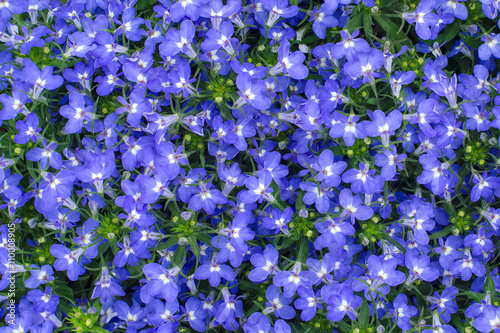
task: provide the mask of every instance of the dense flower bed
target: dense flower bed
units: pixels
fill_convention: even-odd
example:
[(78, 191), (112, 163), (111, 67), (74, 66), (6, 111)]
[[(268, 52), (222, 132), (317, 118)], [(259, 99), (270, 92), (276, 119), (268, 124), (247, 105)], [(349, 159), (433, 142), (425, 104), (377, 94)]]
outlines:
[(500, 332), (500, 277), (498, 273), (500, 224), (500, 178), (499, 169), (500, 87), (497, 62), (500, 57), (499, 0), (328, 0), (323, 3), (315, 0), (159, 0), (0, 0), (0, 150), (0, 307), (0, 333), (95, 332), (153, 333), (234, 331), (251, 333), (326, 332)]

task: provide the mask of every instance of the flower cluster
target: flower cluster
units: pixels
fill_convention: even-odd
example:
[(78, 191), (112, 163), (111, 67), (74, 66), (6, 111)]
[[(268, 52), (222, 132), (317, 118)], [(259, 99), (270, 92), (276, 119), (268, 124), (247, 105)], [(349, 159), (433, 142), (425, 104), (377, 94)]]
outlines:
[(234, 331), (252, 333), (328, 332), (500, 332), (500, 276), (498, 270), (500, 227), (500, 100), (498, 0), (310, 0), (0, 0), (0, 149), (0, 301), (1, 333), (94, 332), (158, 333)]

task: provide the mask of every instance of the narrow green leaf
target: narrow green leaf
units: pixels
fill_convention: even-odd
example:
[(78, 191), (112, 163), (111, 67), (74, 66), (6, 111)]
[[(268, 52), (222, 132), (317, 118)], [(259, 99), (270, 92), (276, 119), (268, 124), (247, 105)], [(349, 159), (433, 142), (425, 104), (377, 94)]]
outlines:
[(200, 256), (200, 250), (197, 241), (196, 237), (194, 235), (190, 235), (189, 238), (190, 242), (191, 250), (194, 254), (197, 260), (199, 260)]
[(412, 44), (408, 36), (404, 33), (399, 31), (399, 26), (386, 16), (382, 15), (374, 15), (373, 17), (383, 30), (386, 31), (389, 36), (395, 44), (400, 46), (405, 45), (412, 48)]

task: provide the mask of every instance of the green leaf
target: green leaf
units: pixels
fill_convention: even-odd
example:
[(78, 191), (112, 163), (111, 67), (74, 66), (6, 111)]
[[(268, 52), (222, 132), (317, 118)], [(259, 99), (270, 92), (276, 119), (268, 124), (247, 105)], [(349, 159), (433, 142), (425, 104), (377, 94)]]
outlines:
[(210, 246), (211, 245), (211, 241), (212, 237), (211, 237), (206, 233), (201, 232), (199, 233), (195, 233), (194, 235), (197, 239), (206, 244)]
[(296, 247), (297, 253), (297, 261), (302, 262), (300, 263), (305, 263), (306, 260), (308, 256), (309, 248), (308, 242), (308, 238), (304, 236), (302, 236), (299, 240), (297, 244), (297, 249)]
[(463, 332), (464, 324), (463, 324), (461, 316), (457, 314), (453, 314), (452, 317), (452, 321), (455, 325), (455, 327), (460, 331), (458, 332)]
[(373, 25), (372, 16), (370, 12), (364, 12), (363, 19), (363, 30), (365, 34), (365, 36), (370, 44), (372, 43)]
[(105, 328), (97, 327), (92, 327), (91, 330), (92, 332), (97, 333), (110, 333), (110, 331), (103, 329)]
[(173, 266), (182, 267), (183, 265), (183, 261), (185, 260), (186, 254), (186, 245), (179, 245), (175, 251), (173, 256), (172, 257), (172, 262)]
[(405, 45), (411, 48), (412, 44), (410, 40), (406, 35), (406, 34), (399, 30), (399, 26), (387, 17), (383, 15), (374, 15), (373, 17), (383, 30), (386, 31), (389, 36), (395, 44), (400, 46)]
[[(461, 21), (459, 20), (455, 20), (455, 22), (449, 25), (447, 25), (443, 32), (440, 32), (437, 39), (436, 40), (440, 45), (444, 42), (449, 42), (453, 40), (457, 35), (460, 31), (460, 27)], [(428, 44), (430, 45), (433, 43), (429, 41)]]
[(190, 242), (191, 250), (194, 254), (197, 260), (199, 260), (200, 256), (200, 250), (197, 241), (196, 237), (194, 235), (190, 235), (189, 238)]
[(488, 291), (492, 293), (493, 295), (495, 292), (495, 285), (490, 275), (486, 279), (485, 285), (484, 288), (484, 292), (488, 292)]
[(346, 25), (344, 29), (348, 30), (351, 34), (354, 30), (360, 29), (362, 27), (363, 19), (363, 11), (362, 13), (360, 9), (361, 7), (360, 6), (356, 6), (354, 11), (353, 12), (350, 16), (347, 24)]
[(364, 302), (364, 303), (362, 306), (358, 316), (356, 317), (358, 318), (357, 320), (361, 328), (367, 328), (369, 321), (370, 316), (369, 315), (369, 309), (368, 302)]
[(173, 246), (178, 243), (178, 239), (176, 235), (173, 235), (165, 241), (158, 244), (156, 248), (157, 251), (164, 250), (169, 248)]
[(451, 234), (451, 230), (453, 226), (454, 225), (449, 225), (440, 231), (432, 234), (429, 237), (430, 240), (438, 239), (440, 238), (448, 235)]

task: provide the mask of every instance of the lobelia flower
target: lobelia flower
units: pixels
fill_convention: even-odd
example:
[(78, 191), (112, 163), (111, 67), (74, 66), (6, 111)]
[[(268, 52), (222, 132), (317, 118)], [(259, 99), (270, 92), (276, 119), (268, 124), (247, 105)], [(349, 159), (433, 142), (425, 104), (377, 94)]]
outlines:
[[(153, 296), (159, 295), (168, 302), (174, 302), (177, 298), (179, 291), (177, 283), (177, 275), (179, 272), (179, 268), (175, 267), (171, 269), (166, 269), (159, 264), (154, 263), (150, 263), (143, 266), (143, 271), (145, 275), (150, 281), (142, 288), (148, 291), (149, 296)], [(141, 288), (141, 299), (143, 299), (143, 292)]]
[(189, 65), (185, 62), (181, 62), (176, 66), (175, 70), (170, 72), (168, 76), (172, 86), (167, 89), (164, 89), (165, 92), (170, 92), (174, 94), (178, 94), (182, 92), (183, 97), (187, 98), (191, 95), (197, 95), (197, 91), (195, 87), (191, 84), (197, 80), (195, 79), (190, 79), (191, 73), (191, 69)]
[(175, 179), (179, 173), (181, 169), (179, 164), (184, 165), (188, 164), (187, 155), (183, 153), (184, 147), (180, 146), (176, 147), (170, 142), (162, 142), (156, 146), (157, 155), (155, 155), (155, 164), (158, 172), (164, 175), (170, 179)]
[(233, 296), (225, 286), (222, 291), (223, 298), (223, 302), (219, 305), (215, 317), (218, 322), (222, 323), (223, 327), (229, 330), (236, 330), (239, 326), (238, 322), (236, 322), (236, 318), (242, 318), (244, 314), (243, 311), (243, 305), (242, 301), (238, 299), (239, 297)]
[(275, 235), (282, 231), (286, 236), (288, 233), (288, 223), (292, 220), (293, 212), (292, 207), (286, 207), (282, 213), (279, 209), (273, 209), (271, 217), (265, 217), (262, 222), (263, 226), (270, 230), (276, 230)]
[(29, 301), (33, 303), (35, 311), (40, 312), (46, 311), (51, 312), (55, 312), (57, 308), (59, 301), (59, 296), (53, 294), (52, 288), (46, 287), (44, 292), (38, 289), (32, 290), (28, 292), (26, 297)]
[(345, 56), (348, 61), (353, 61), (359, 53), (370, 53), (370, 47), (368, 43), (364, 39), (360, 38), (356, 38), (359, 34), (359, 30), (354, 30), (351, 35), (346, 29), (341, 31), (342, 42), (339, 42), (334, 45), (331, 51), (331, 55), (336, 59), (341, 59)]
[(474, 327), (480, 332), (486, 333), (494, 330), (496, 332), (500, 330), (500, 308), (495, 308), (491, 305), (486, 305), (483, 309), (481, 315), (478, 317), (474, 318)]
[(79, 166), (75, 169), (75, 173), (78, 179), (83, 182), (92, 183), (96, 188), (98, 193), (103, 193), (104, 189), (103, 186), (103, 182), (113, 174), (116, 169), (116, 165), (115, 161), (114, 152), (111, 150), (107, 150), (103, 153), (96, 154), (89, 152), (87, 152), (85, 164), (83, 166)]
[(403, 13), (403, 18), (407, 20), (409, 24), (416, 23), (416, 32), (418, 36), (424, 40), (428, 40), (431, 36), (431, 32), (430, 28), (438, 23), (438, 16), (431, 11), (436, 7), (435, 0), (424, 0), (419, 3), (414, 12), (408, 13)]
[(493, 189), (496, 189), (500, 182), (500, 180), (498, 177), (488, 176), (487, 172), (484, 172), (482, 176), (474, 172), (472, 181), (475, 185), (472, 190), (470, 198), (474, 202), (479, 201), (481, 197), (488, 202), (493, 198)]
[(221, 278), (223, 278), (227, 281), (231, 281), (235, 279), (235, 274), (233, 270), (229, 266), (217, 261), (215, 257), (210, 261), (206, 261), (199, 266), (194, 275), (195, 278), (201, 280), (209, 280), (211, 286), (215, 287), (219, 286), (221, 282)]
[(97, 48), (93, 51), (99, 59), (99, 64), (102, 66), (109, 64), (114, 59), (117, 54), (126, 52), (127, 48), (121, 45), (116, 42), (116, 36), (111, 35), (109, 32), (100, 30), (96, 34), (95, 39), (97, 43)]
[(213, 237), (211, 243), (215, 248), (219, 249), (217, 256), (217, 261), (222, 262), (226, 262), (228, 259), (233, 267), (239, 267), (242, 263), (245, 252), (240, 252), (236, 250), (227, 238), (223, 236)]
[(96, 229), (99, 227), (99, 222), (92, 219), (89, 219), (84, 222), (82, 228), (78, 227), (76, 231), (78, 236), (73, 238), (73, 242), (77, 244), (84, 249), (84, 253), (87, 259), (91, 259), (95, 258), (98, 254), (98, 246), (102, 243), (106, 241), (101, 238), (94, 239)]
[(122, 320), (124, 325), (127, 327), (127, 331), (134, 332), (143, 327), (147, 324), (145, 320), (143, 320), (147, 315), (146, 309), (142, 308), (138, 303), (133, 300), (132, 302), (132, 306), (130, 306), (125, 302), (121, 300), (117, 300), (113, 305), (113, 308), (116, 313), (118, 318)]
[(262, 3), (263, 7), (269, 11), (267, 22), (264, 24), (269, 28), (274, 26), (277, 21), (281, 18), (290, 18), (296, 16), (299, 11), (298, 7), (294, 5), (288, 6), (288, 0), (268, 0), (263, 2)]
[(341, 180), (340, 176), (347, 166), (347, 163), (343, 161), (334, 162), (334, 156), (331, 150), (324, 150), (320, 155), (317, 164), (313, 164), (312, 167), (317, 173), (315, 178), (319, 181), (324, 181), (326, 185), (335, 187), (339, 185)]
[(251, 176), (246, 179), (245, 184), (248, 190), (240, 191), (240, 200), (245, 203), (252, 203), (257, 202), (261, 203), (263, 199), (264, 199), (272, 203), (275, 199), (272, 195), (273, 190), (270, 186), (272, 182), (272, 177), (271, 173), (267, 170), (259, 170), (259, 174), (258, 178)]
[(85, 272), (85, 268), (81, 262), (79, 265), (78, 261), (85, 250), (82, 248), (78, 248), (72, 251), (71, 251), (63, 245), (55, 244), (50, 247), (50, 252), (56, 259), (53, 265), (56, 271), (67, 271), (68, 278), (72, 281), (77, 281), (79, 275), (83, 275)]
[(464, 238), (463, 242), (464, 246), (472, 248), (472, 254), (479, 256), (484, 252), (485, 253), (489, 252), (493, 247), (493, 241), (489, 238), (493, 235), (491, 233), (487, 233), (484, 228), (478, 228), (477, 234), (475, 233), (470, 234)]
[(427, 300), (432, 303), (431, 308), (432, 310), (436, 309), (440, 314), (441, 319), (446, 323), (451, 320), (451, 314), (458, 312), (458, 306), (454, 300), (458, 291), (457, 287), (452, 286), (444, 289), (441, 295), (437, 292), (434, 293), (434, 297), (427, 297)]
[(381, 153), (376, 154), (374, 157), (376, 166), (382, 167), (381, 174), (384, 181), (393, 180), (396, 175), (398, 169), (400, 170), (404, 170), (404, 166), (402, 162), (406, 159), (407, 155), (403, 154), (397, 155), (397, 149), (395, 145), (391, 145)]
[(344, 65), (344, 70), (347, 74), (353, 78), (363, 77), (363, 83), (367, 83), (374, 84), (375, 79), (381, 75), (375, 72), (379, 69), (384, 65), (384, 55), (381, 50), (372, 49), (368, 52), (356, 53), (355, 57)]
[(409, 274), (405, 284), (409, 285), (413, 283), (417, 279), (428, 282), (432, 282), (439, 278), (439, 271), (431, 266), (430, 265), (430, 259), (427, 255), (423, 254), (417, 257), (413, 252), (407, 252), (405, 256), (405, 264), (408, 268)]
[(244, 332), (249, 333), (266, 333), (270, 332), (271, 326), (271, 325), (270, 321), (268, 317), (258, 312), (254, 312), (256, 313), (251, 314), (248, 319), (243, 326)]
[(27, 113), (28, 110), (25, 104), (30, 102), (28, 95), (21, 91), (13, 90), (11, 96), (7, 94), (0, 94), (0, 102), (4, 105), (0, 113), (0, 120), (6, 120), (15, 119), (19, 113)]
[[(326, 253), (320, 261), (312, 258), (307, 259), (306, 264), (310, 267), (310, 271), (315, 274), (314, 279), (312, 274), (310, 275), (311, 281), (313, 285), (318, 285), (322, 283), (329, 284), (333, 281), (332, 271), (337, 271), (338, 269), (343, 268), (341, 263), (345, 260), (345, 256), (342, 255), (347, 252), (341, 247), (337, 246), (337, 244), (328, 244), (333, 251)], [(336, 279), (339, 280), (338, 275), (342, 275), (336, 273)]]
[(315, 227), (321, 235), (315, 239), (314, 243), (314, 247), (318, 250), (328, 247), (334, 244), (340, 247), (346, 245), (346, 236), (354, 235), (355, 229), (351, 224), (347, 222), (342, 222), (340, 218), (333, 219), (327, 216), (326, 221), (315, 223)]
[(148, 304), (153, 304), (152, 308), (155, 312), (150, 312), (147, 317), (148, 324), (153, 325), (159, 327), (158, 332), (172, 332), (178, 327), (179, 323), (180, 315), (176, 314), (179, 310), (179, 304), (177, 301), (171, 302), (165, 302), (154, 300)]
[(285, 41), (281, 43), (278, 54), (278, 62), (275, 66), (270, 69), (270, 74), (275, 76), (281, 73), (289, 74), (293, 79), (300, 80), (306, 78), (308, 74), (308, 68), (303, 64), (305, 57), (303, 53), (299, 51), (295, 51), (294, 53), (290, 54), (290, 45), (289, 41)]
[(128, 112), (127, 118), (127, 122), (130, 126), (135, 127), (139, 127), (143, 114), (146, 114), (152, 111), (150, 103), (145, 99), (144, 92), (142, 89), (134, 89), (130, 95), (129, 102), (122, 96), (118, 96), (118, 101), (124, 106), (116, 109), (115, 112), (119, 115), (125, 112)]
[(96, 91), (99, 96), (105, 96), (109, 94), (114, 90), (116, 86), (123, 86), (126, 84), (118, 77), (117, 73), (118, 69), (114, 68), (108, 68), (108, 66), (104, 66), (103, 69), (105, 76), (99, 76), (94, 79), (95, 82), (100, 83), (97, 87)]
[(222, 163), (218, 165), (218, 174), (220, 179), (225, 183), (224, 188), (222, 192), (224, 196), (228, 195), (234, 187), (239, 186), (243, 186), (245, 181), (247, 177), (246, 175), (242, 174), (238, 163), (232, 164), (229, 170), (225, 164)]
[[(460, 74), (458, 76), (459, 81), (467, 87), (463, 94), (469, 99), (474, 100), (478, 98), (482, 92), (487, 93), (491, 93), (491, 84), (488, 80), (489, 72), (487, 68), (481, 65), (474, 65), (474, 75)], [(465, 103), (463, 106), (470, 103)]]
[(456, 333), (456, 329), (452, 327), (454, 326), (448, 325), (442, 325), (441, 323), (440, 316), (437, 314), (433, 314), (432, 319), (433, 317), (433, 321), (432, 328), (423, 330), (422, 333), (433, 333), (437, 331), (441, 331), (444, 333)]
[(107, 267), (103, 267), (102, 270), (101, 276), (97, 282), (95, 283), (95, 287), (93, 291), (91, 299), (96, 299), (94, 298), (100, 297), (101, 304), (108, 303), (108, 301), (113, 299), (113, 296), (124, 296), (125, 292), (122, 289), (119, 284), (119, 280), (115, 278), (110, 278), (109, 271)]
[(32, 99), (37, 100), (40, 96), (44, 89), (52, 90), (56, 89), (62, 85), (64, 81), (62, 77), (57, 75), (53, 75), (53, 67), (47, 66), (43, 67), (41, 71), (38, 68), (35, 63), (28, 59), (23, 59), (23, 70), (25, 74), (27, 83), (33, 86), (32, 95)]
[(135, 12), (135, 8), (128, 8), (123, 11), (121, 16), (122, 24), (118, 28), (116, 32), (117, 34), (124, 33), (127, 39), (134, 41), (140, 41), (143, 35), (147, 34), (145, 31), (138, 28), (146, 21), (141, 18), (136, 18)]
[(298, 288), (301, 286), (305, 288), (310, 289), (312, 285), (311, 278), (311, 272), (301, 271), (301, 262), (296, 262), (293, 267), (291, 271), (283, 271), (279, 272), (274, 276), (273, 280), (273, 284), (280, 287), (283, 287), (284, 293), (282, 294), (286, 297), (293, 297)]
[(43, 195), (42, 199), (44, 203), (51, 207), (57, 205), (59, 199), (68, 199), (71, 195), (74, 181), (76, 178), (74, 172), (67, 170), (60, 170), (55, 177), (52, 173), (42, 172), (41, 175), (45, 181), (39, 185), (44, 188)]
[(336, 138), (343, 137), (344, 142), (347, 146), (351, 146), (355, 143), (356, 139), (364, 139), (366, 136), (366, 132), (363, 125), (362, 127), (363, 122), (358, 124), (359, 117), (352, 114), (348, 116), (343, 115), (335, 111), (332, 115), (331, 127), (329, 133), (330, 137), (335, 139)]
[[(12, 333), (25, 332), (29, 332), (33, 326), (33, 311), (25, 311), (19, 316), (14, 316), (14, 319), (6, 321), (7, 325), (0, 328), (0, 333)], [(0, 15), (5, 13), (5, 7), (0, 9)], [(3, 15), (0, 17), (4, 17)], [(45, 333), (47, 332), (42, 332)]]
[(281, 154), (278, 152), (271, 152), (266, 154), (265, 158), (261, 160), (260, 156), (256, 156), (255, 159), (259, 164), (259, 170), (265, 170), (269, 171), (274, 180), (276, 181), (287, 176), (289, 172), (288, 167), (280, 164), (281, 160)]
[(62, 157), (60, 153), (55, 152), (55, 149), (59, 146), (54, 142), (50, 142), (48, 145), (46, 140), (42, 140), (43, 148), (35, 148), (31, 150), (26, 153), (26, 159), (33, 161), (39, 161), (41, 169), (45, 170), (48, 164), (55, 169), (61, 169), (63, 165), (62, 162)]
[(483, 277), (486, 273), (486, 269), (483, 263), (479, 260), (473, 257), (472, 256), (469, 248), (466, 248), (463, 254), (463, 258), (456, 261), (451, 265), (450, 272), (455, 275), (460, 275), (463, 281), (469, 281), (473, 274), (478, 277)]
[(389, 80), (392, 92), (394, 97), (399, 98), (401, 89), (403, 85), (407, 85), (413, 82), (417, 74), (413, 71), (404, 72), (396, 71), (393, 76), (391, 76), (390, 80)]
[(358, 296), (353, 294), (353, 290), (347, 286), (343, 286), (338, 293), (331, 294), (326, 301), (328, 311), (327, 316), (328, 320), (336, 322), (343, 320), (346, 314), (348, 315), (351, 320), (356, 320), (356, 310), (363, 302), (362, 298)]
[(462, 122), (460, 121), (457, 122), (455, 118), (450, 114), (452, 113), (448, 113), (442, 117), (440, 124), (436, 125), (436, 131), (438, 139), (437, 139), (436, 143), (439, 148), (445, 148), (452, 143), (454, 139), (458, 138), (459, 139), (464, 139), (466, 132), (460, 128)]
[(90, 82), (95, 71), (91, 62), (87, 67), (83, 62), (79, 62), (74, 65), (74, 69), (72, 68), (68, 68), (64, 69), (63, 74), (64, 79), (70, 82), (78, 82), (82, 88), (89, 92), (91, 91)]
[(308, 15), (310, 16), (309, 22), (313, 22), (313, 31), (318, 38), (322, 39), (326, 38), (326, 32), (327, 28), (334, 27), (338, 26), (338, 19), (332, 14), (336, 11), (332, 8), (329, 8), (327, 4), (322, 4), (319, 8), (315, 7), (312, 11), (308, 11)]
[(418, 314), (418, 309), (414, 306), (408, 305), (408, 300), (406, 295), (400, 294), (394, 299), (393, 303), (394, 309), (390, 309), (389, 312), (393, 315), (392, 320), (397, 323), (397, 326), (405, 332), (411, 329), (412, 325), (410, 319)]
[(264, 281), (271, 275), (276, 274), (279, 270), (277, 266), (279, 255), (278, 251), (274, 247), (274, 246), (268, 243), (262, 253), (253, 254), (250, 258), (253, 268), (249, 273), (248, 276), (251, 281), (255, 283), (259, 283)]
[(20, 132), (14, 136), (14, 141), (18, 144), (25, 144), (30, 141), (35, 142), (41, 137), (40, 133), (42, 129), (39, 126), (39, 122), (38, 117), (33, 113), (31, 113), (26, 116), (25, 121), (20, 120), (16, 122), (16, 129)]
[[(123, 243), (117, 242), (118, 247), (122, 249), (115, 254), (114, 263), (118, 268), (124, 267), (127, 263), (131, 266), (134, 266), (140, 263), (140, 258), (146, 258), (150, 255), (148, 249), (138, 248), (133, 244), (132, 246), (128, 236), (123, 237)], [(140, 250), (136, 253), (136, 250)]]
[[(199, 8), (207, 2), (207, 0), (192, 0), (188, 2), (186, 1), (178, 1), (174, 3), (170, 8), (170, 17), (173, 22), (178, 22), (186, 16), (191, 20), (196, 21), (199, 17)], [(183, 22), (190, 21), (188, 20), (184, 20)]]
[(423, 168), (422, 174), (417, 177), (417, 181), (421, 184), (425, 185), (429, 183), (434, 194), (439, 195), (443, 192), (446, 185), (446, 181), (448, 173), (449, 164), (448, 162), (442, 163), (436, 158), (428, 154), (420, 156), (419, 161)]
[(201, 45), (203, 51), (216, 51), (222, 48), (231, 56), (236, 52), (233, 45), (238, 43), (238, 38), (232, 38), (234, 32), (234, 28), (231, 22), (222, 22), (220, 25), (220, 29), (212, 29), (208, 31), (204, 40)]
[(487, 131), (492, 123), (489, 119), (491, 115), (491, 113), (485, 110), (484, 105), (480, 105), (481, 109), (480, 109), (473, 103), (465, 103), (461, 105), (464, 112), (468, 119), (465, 127), (469, 130), (477, 130), (478, 132)]
[[(367, 276), (371, 281), (368, 288), (371, 291), (380, 290), (380, 287), (386, 284), (390, 286), (396, 286), (402, 284), (406, 279), (405, 274), (401, 272), (396, 270), (397, 266), (397, 261), (394, 257), (388, 260), (382, 260), (381, 258), (371, 254), (367, 261), (368, 270), (369, 274)], [(361, 290), (365, 289), (365, 296), (367, 293), (367, 287), (365, 283), (361, 282), (353, 282), (353, 291)], [(360, 286), (363, 288), (356, 287), (354, 286)]]
[(330, 187), (326, 187), (325, 185), (319, 185), (313, 182), (302, 182), (299, 188), (306, 192), (303, 198), (303, 202), (308, 205), (315, 204), (316, 209), (321, 213), (326, 213), (329, 209), (331, 204), (330, 197), (332, 196), (332, 192), (330, 191)]
[(366, 220), (370, 219), (373, 215), (373, 208), (363, 205), (363, 201), (360, 194), (353, 196), (351, 191), (348, 189), (343, 189), (340, 193), (339, 198), (339, 202), (342, 208), (344, 208), (340, 216), (341, 221), (342, 220), (347, 217), (351, 217), (351, 224), (354, 224), (356, 219), (361, 220)]
[(375, 174), (376, 170), (370, 170), (370, 165), (359, 162), (359, 169), (351, 169), (345, 172), (342, 176), (342, 181), (346, 183), (351, 183), (351, 189), (353, 193), (362, 193), (370, 195), (376, 193), (381, 186), (382, 181), (380, 176)]
[(296, 299), (294, 303), (294, 308), (301, 310), (301, 319), (306, 322), (314, 318), (316, 314), (317, 309), (323, 310), (323, 306), (321, 303), (321, 290), (319, 290), (314, 294), (314, 290), (301, 287), (299, 287), (297, 291), (300, 297), (300, 298)]
[(270, 99), (267, 96), (266, 90), (266, 86), (264, 82), (260, 80), (253, 80), (249, 73), (242, 72), (237, 76), (236, 80), (236, 84), (239, 90), (238, 94), (240, 96), (237, 101), (233, 104), (232, 108), (236, 109), (248, 104), (255, 108), (259, 110), (266, 110), (270, 107), (271, 103)]
[(205, 332), (207, 324), (206, 326), (205, 320), (207, 317), (206, 312), (203, 308), (203, 304), (200, 300), (195, 297), (192, 297), (187, 300), (185, 304), (185, 308), (181, 306), (181, 308), (186, 315), (185, 319), (189, 322), (190, 326), (195, 330), (199, 332)]
[(249, 212), (240, 212), (234, 217), (233, 221), (228, 223), (228, 227), (221, 229), (220, 233), (225, 236), (230, 238), (230, 242), (234, 249), (243, 254), (248, 250), (248, 246), (245, 242), (254, 239), (255, 233), (252, 229), (247, 226), (251, 224), (255, 221), (255, 217)]
[(372, 120), (372, 122), (368, 123), (366, 127), (366, 131), (368, 136), (375, 137), (380, 136), (382, 143), (384, 147), (388, 147), (390, 143), (390, 136), (395, 134), (395, 131), (401, 127), (403, 117), (401, 113), (397, 110), (393, 111), (386, 116), (384, 112), (379, 110), (375, 110), (374, 112), (368, 112), (368, 114)]
[(16, 199), (20, 198), (23, 194), (18, 185), (22, 178), (22, 176), (17, 174), (12, 175), (10, 169), (9, 169), (4, 172), (2, 171), (0, 178), (0, 194), (2, 194), (8, 199)]
[(212, 215), (215, 211), (216, 205), (224, 204), (227, 203), (227, 197), (221, 192), (210, 182), (206, 183), (200, 181), (198, 185), (199, 190), (197, 194), (193, 195), (190, 199), (188, 208), (198, 212), (202, 208), (208, 214)]
[(210, 18), (211, 23), (213, 29), (219, 30), (223, 19), (227, 19), (229, 17), (234, 13), (238, 12), (239, 8), (241, 8), (241, 4), (237, 1), (228, 1), (227, 6), (220, 0), (209, 0), (208, 3), (204, 5), (199, 8), (200, 16), (206, 18)]
[(273, 284), (267, 288), (266, 293), (266, 299), (269, 301), (265, 303), (267, 307), (261, 312), (264, 314), (274, 313), (275, 317), (286, 319), (290, 319), (294, 318), (296, 313), (293, 307), (289, 305), (293, 299), (286, 297), (282, 294), (280, 294), (280, 289)]
[(94, 105), (92, 104), (88, 104), (83, 96), (79, 93), (74, 92), (70, 94), (69, 99), (69, 105), (62, 106), (60, 110), (60, 115), (68, 119), (69, 119), (66, 124), (65, 127), (66, 132), (70, 134), (80, 132), (84, 125), (84, 123), (92, 121), (95, 117), (95, 114), (93, 113)]
[(479, 58), (484, 61), (489, 59), (492, 55), (496, 58), (500, 58), (500, 34), (493, 34), (485, 34), (481, 37), (481, 41), (486, 42), (480, 46), (479, 45), (478, 54)]
[(41, 284), (46, 284), (54, 280), (54, 275), (53, 277), (54, 271), (50, 265), (44, 265), (39, 269), (35, 266), (30, 270), (31, 276), (25, 280), (24, 284), (26, 288), (33, 289), (38, 288)]
[(195, 27), (192, 21), (188, 20), (183, 20), (180, 26), (180, 30), (173, 29), (169, 29), (165, 36), (165, 42), (161, 43), (159, 47), (160, 54), (163, 59), (174, 56), (181, 52), (189, 56), (189, 58), (194, 59), (197, 54), (191, 45), (194, 39), (195, 33)]

